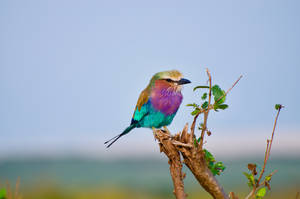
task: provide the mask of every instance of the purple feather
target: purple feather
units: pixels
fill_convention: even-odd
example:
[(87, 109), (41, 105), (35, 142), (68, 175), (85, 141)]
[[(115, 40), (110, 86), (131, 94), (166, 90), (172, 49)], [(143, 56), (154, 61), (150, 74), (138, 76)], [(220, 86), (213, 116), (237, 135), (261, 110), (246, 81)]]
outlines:
[(165, 114), (166, 115), (171, 115), (176, 113), (182, 101), (182, 95), (180, 91), (178, 92), (175, 90), (169, 87), (161, 86), (160, 85), (154, 87), (151, 94), (151, 102), (154, 109), (159, 111)]

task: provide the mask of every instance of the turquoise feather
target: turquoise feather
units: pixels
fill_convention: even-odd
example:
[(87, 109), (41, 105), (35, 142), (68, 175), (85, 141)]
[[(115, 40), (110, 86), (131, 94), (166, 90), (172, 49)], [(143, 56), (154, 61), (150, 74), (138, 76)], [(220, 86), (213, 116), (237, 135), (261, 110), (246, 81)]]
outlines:
[(175, 113), (168, 115), (154, 108), (149, 100), (147, 103), (142, 106), (140, 110), (136, 109), (134, 115), (133, 120), (132, 118), (131, 124), (138, 123), (138, 126), (136, 127), (160, 128), (163, 126), (168, 126), (172, 121), (175, 116), (177, 111)]

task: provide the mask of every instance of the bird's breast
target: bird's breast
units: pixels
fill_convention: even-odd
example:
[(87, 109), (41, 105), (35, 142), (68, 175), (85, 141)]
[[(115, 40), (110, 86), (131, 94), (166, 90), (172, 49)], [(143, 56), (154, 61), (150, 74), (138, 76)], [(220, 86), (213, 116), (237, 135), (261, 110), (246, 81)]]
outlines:
[(178, 92), (172, 89), (154, 89), (151, 94), (150, 97), (151, 103), (154, 109), (163, 113), (166, 115), (171, 115), (177, 112), (178, 109), (182, 101), (182, 97), (183, 99), (181, 92)]

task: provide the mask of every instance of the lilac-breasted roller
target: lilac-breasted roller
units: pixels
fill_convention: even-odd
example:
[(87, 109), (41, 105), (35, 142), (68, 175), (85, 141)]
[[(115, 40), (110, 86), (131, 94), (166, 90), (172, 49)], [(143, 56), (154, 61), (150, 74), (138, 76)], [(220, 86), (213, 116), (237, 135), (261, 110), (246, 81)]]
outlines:
[(151, 78), (150, 82), (146, 88), (142, 91), (137, 102), (130, 126), (125, 129), (122, 133), (105, 142), (105, 144), (108, 144), (107, 148), (109, 147), (121, 137), (126, 134), (130, 132), (134, 128), (146, 127), (151, 128), (160, 128), (169, 125), (172, 121), (182, 101), (183, 97), (181, 93), (182, 85), (184, 84), (191, 83), (189, 80), (182, 78), (182, 74), (176, 70), (171, 70), (157, 73)]

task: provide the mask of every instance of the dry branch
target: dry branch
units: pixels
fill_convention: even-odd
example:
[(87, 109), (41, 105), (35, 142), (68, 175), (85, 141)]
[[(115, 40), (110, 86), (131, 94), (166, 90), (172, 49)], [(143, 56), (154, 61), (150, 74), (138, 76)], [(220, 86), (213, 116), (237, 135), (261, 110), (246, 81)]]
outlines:
[[(278, 118), (280, 111), (284, 106), (280, 105), (279, 106), (276, 117), (275, 118), (274, 125), (273, 127), (271, 139), (267, 139), (267, 144), (265, 153), (264, 162), (263, 166), (258, 179), (255, 185), (253, 185), (252, 191), (247, 195), (245, 199), (249, 199), (254, 197), (256, 192), (259, 188), (264, 186), (267, 185), (270, 190), (270, 188), (268, 182), (265, 180), (262, 181), (264, 182), (261, 182), (263, 175), (265, 171), (266, 165), (269, 159), (272, 145), (275, 131), (277, 123)], [(271, 177), (278, 171), (276, 170), (270, 174), (268, 175)]]
[(223, 189), (219, 184), (207, 166), (205, 160), (203, 150), (200, 154), (198, 151), (198, 147), (194, 145), (194, 139), (192, 139), (192, 133), (188, 133), (188, 124), (186, 124), (182, 132), (172, 137), (170, 134), (156, 128), (154, 131), (155, 138), (159, 141), (160, 151), (165, 153), (169, 159), (170, 169), (173, 181), (174, 187), (174, 192), (177, 198), (185, 198), (183, 186), (183, 175), (181, 171), (182, 166), (180, 158), (180, 152), (182, 156), (186, 165), (191, 171), (201, 186), (216, 199), (229, 199)]
[(160, 152), (164, 152), (169, 159), (169, 161), (168, 162), (170, 166), (170, 175), (171, 173), (174, 189), (174, 193), (177, 199), (185, 199), (186, 195), (184, 191), (184, 187), (183, 180), (185, 176), (186, 175), (182, 173), (182, 165), (180, 155), (176, 148), (176, 144), (173, 143), (169, 132), (165, 127), (165, 132), (164, 132), (160, 130), (153, 129), (155, 138), (159, 141)]

